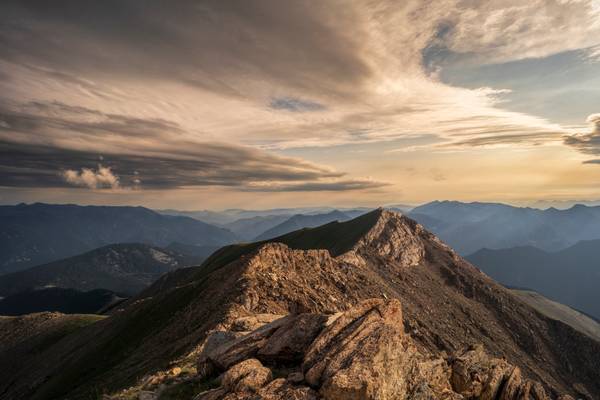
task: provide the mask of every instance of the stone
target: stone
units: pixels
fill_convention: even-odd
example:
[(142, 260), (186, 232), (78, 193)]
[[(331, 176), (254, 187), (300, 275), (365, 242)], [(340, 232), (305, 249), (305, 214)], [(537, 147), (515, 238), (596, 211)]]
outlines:
[(224, 373), (221, 380), (223, 389), (233, 392), (255, 392), (272, 380), (272, 372), (267, 368), (263, 366), (259, 360), (255, 359), (249, 359), (239, 363), (232, 367)]
[(231, 325), (231, 331), (238, 332), (244, 332), (253, 331), (265, 325), (283, 317), (285, 315), (273, 314), (268, 314), (262, 313), (238, 318), (233, 321)]
[(408, 351), (407, 337), (404, 339), (401, 306), (398, 300), (371, 299), (363, 302), (339, 316), (333, 323), (324, 329), (309, 348), (303, 363), (303, 369), (307, 383), (314, 388), (320, 388), (319, 393), (323, 398), (339, 400), (352, 399), (374, 399), (403, 398), (407, 388), (405, 377), (408, 372), (411, 351)]
[(271, 362), (288, 363), (301, 362), (308, 347), (325, 326), (328, 319), (327, 315), (313, 314), (299, 314), (290, 319), (273, 333), (258, 352), (257, 357), (264, 361)]

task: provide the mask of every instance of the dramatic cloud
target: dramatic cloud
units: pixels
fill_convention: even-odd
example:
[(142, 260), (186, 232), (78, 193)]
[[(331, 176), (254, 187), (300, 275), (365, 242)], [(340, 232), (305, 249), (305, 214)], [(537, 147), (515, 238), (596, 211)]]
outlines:
[[(341, 0), (322, 2), (263, 0), (244, 2), (214, 0), (177, 2), (177, 7), (160, 0), (55, 1), (7, 0), (0, 5), (0, 186), (61, 188), (69, 184), (59, 171), (73, 171), (71, 181), (83, 182), (83, 174), (97, 176), (99, 162), (119, 177), (121, 187), (168, 189), (196, 186), (223, 186), (244, 191), (323, 191), (388, 190), (384, 182), (400, 185), (392, 164), (361, 174), (371, 163), (358, 158), (351, 164), (342, 162), (341, 147), (396, 142), (421, 135), (434, 135), (440, 140), (408, 147), (414, 152), (378, 152), (397, 156), (441, 150), (507, 146), (559, 145), (570, 130), (538, 116), (503, 109), (503, 97), (509, 92), (501, 87), (470, 89), (447, 85), (440, 80), (440, 71), (447, 67), (504, 62), (580, 49), (593, 60), (600, 44), (600, 27), (597, 2), (590, 0), (505, 0), (486, 2), (469, 0), (348, 2)], [(591, 139), (583, 135), (563, 142), (584, 152)], [(450, 180), (447, 174), (432, 173), (434, 181)], [(332, 149), (327, 158), (317, 158), (318, 149)], [(375, 160), (378, 154), (370, 153), (364, 159)], [(289, 156), (294, 151), (301, 151), (302, 157)], [(373, 182), (360, 176), (375, 176)]]

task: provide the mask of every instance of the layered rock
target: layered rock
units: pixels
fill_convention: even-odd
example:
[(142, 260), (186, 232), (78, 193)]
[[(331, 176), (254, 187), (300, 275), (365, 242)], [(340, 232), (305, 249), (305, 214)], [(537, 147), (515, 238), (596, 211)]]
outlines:
[[(220, 388), (198, 394), (195, 400), (257, 400), (261, 399), (278, 400), (290, 399), (309, 400), (320, 398), (327, 400), (453, 400), (466, 399), (489, 400), (550, 400), (542, 386), (537, 382), (522, 378), (520, 370), (504, 360), (488, 356), (480, 345), (446, 358), (432, 358), (421, 353), (410, 337), (404, 333), (401, 304), (398, 300), (369, 299), (333, 318), (323, 314), (309, 314), (291, 315), (272, 322), (201, 357), (200, 365), (208, 359), (216, 361), (215, 376), (222, 372)], [(272, 372), (269, 368), (281, 368), (282, 364), (292, 371), (287, 378), (272, 379)], [(251, 357), (269, 354), (263, 362)], [(230, 362), (223, 362), (221, 357), (227, 360), (242, 360), (229, 367)], [(295, 351), (279, 351), (285, 348)]]

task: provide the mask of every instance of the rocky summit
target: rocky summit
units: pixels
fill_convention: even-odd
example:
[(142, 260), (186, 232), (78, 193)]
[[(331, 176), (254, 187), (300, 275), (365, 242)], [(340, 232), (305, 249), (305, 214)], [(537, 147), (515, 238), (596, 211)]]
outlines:
[(354, 219), (296, 231), (267, 241), (223, 247), (198, 267), (173, 271), (112, 312), (111, 316), (76, 330), (29, 355), (28, 364), (9, 361), (0, 353), (0, 398), (15, 399), (249, 399), (474, 399), (533, 400), (581, 398), (591, 400), (600, 398), (600, 343), (562, 323), (545, 317), (474, 267), (416, 222), (399, 214), (380, 209)]

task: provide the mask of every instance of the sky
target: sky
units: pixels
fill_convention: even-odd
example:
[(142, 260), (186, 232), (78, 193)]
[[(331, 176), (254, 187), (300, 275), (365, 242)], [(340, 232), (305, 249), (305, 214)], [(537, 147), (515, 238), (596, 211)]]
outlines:
[(5, 0), (0, 3), (0, 203), (34, 202), (143, 205), (155, 208), (206, 209), (320, 206), (372, 206), (397, 203), (418, 204), (433, 200), (498, 201), (515, 204), (562, 203), (600, 199), (600, 0), (458, 0), (348, 1), (344, 0), (160, 1), (151, 0), (57, 1)]

